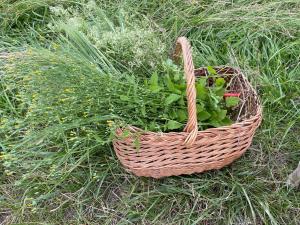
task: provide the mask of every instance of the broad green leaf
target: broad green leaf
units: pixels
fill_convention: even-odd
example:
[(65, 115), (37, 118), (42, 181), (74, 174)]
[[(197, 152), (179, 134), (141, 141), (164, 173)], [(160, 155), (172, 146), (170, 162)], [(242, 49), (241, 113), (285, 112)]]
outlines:
[(178, 129), (182, 127), (184, 125), (178, 122), (173, 120), (169, 120), (167, 124), (167, 129), (172, 130)]
[(238, 97), (226, 97), (225, 102), (226, 100), (226, 106), (229, 107), (233, 107), (237, 105), (238, 105), (238, 104), (240, 100)]
[(176, 120), (178, 116), (177, 113), (178, 112), (174, 109), (172, 110), (171, 110), (167, 116), (167, 118)]
[(161, 89), (161, 88), (158, 83), (158, 75), (155, 71), (155, 73), (153, 73), (150, 79), (149, 84), (150, 86), (149, 87), (152, 92), (156, 93), (160, 91)]
[(225, 92), (225, 88), (221, 86), (219, 86), (214, 88), (213, 87), (213, 92), (218, 96), (222, 96), (222, 98)]
[(183, 95), (178, 102), (180, 106), (185, 106), (185, 103)]
[(225, 79), (220, 77), (221, 78), (217, 78), (215, 82), (216, 86), (221, 87), (223, 87), (225, 83)]
[(207, 78), (205, 77), (201, 77), (197, 79), (196, 82), (198, 84), (204, 87), (206, 86), (207, 82)]
[(170, 75), (166, 75), (164, 78), (166, 84), (169, 90), (173, 92), (175, 89), (175, 88), (174, 84), (169, 76)]
[(199, 112), (198, 113), (198, 120), (200, 121), (204, 121), (210, 118), (211, 116), (211, 114), (206, 111), (201, 111)]
[(196, 85), (197, 97), (202, 100), (205, 100), (207, 98), (208, 92), (207, 88), (200, 83), (197, 83)]
[(151, 121), (148, 127), (150, 131), (152, 131), (156, 130), (156, 129), (158, 126), (158, 124), (152, 121), (152, 123)]
[(223, 126), (230, 125), (232, 124), (232, 120), (228, 117), (226, 116), (221, 122), (222, 127)]
[(171, 59), (167, 59), (165, 62), (165, 66), (166, 65), (170, 67), (175, 65), (174, 64), (172, 60)]
[(217, 117), (219, 121), (223, 120), (226, 116), (227, 112), (227, 110), (221, 110), (217, 111)]
[(176, 94), (170, 94), (165, 100), (165, 104), (168, 105), (173, 104), (171, 103), (175, 102), (181, 98), (183, 96)]
[(221, 126), (218, 120), (213, 119), (209, 121), (209, 124), (214, 127), (220, 127)]
[(217, 120), (218, 116), (215, 110), (207, 110), (211, 115), (210, 121), (211, 120)]
[(150, 79), (150, 83), (149, 81), (150, 86), (158, 86), (158, 76), (157, 72), (155, 72), (151, 75)]
[(221, 100), (222, 100), (222, 97), (219, 96), (213, 93), (215, 92), (211, 91), (210, 92), (210, 97), (209, 95), (210, 99), (209, 97), (210, 101), (210, 106), (215, 109), (216, 109), (216, 110), (220, 108), (220, 106), (218, 105)]
[(209, 73), (209, 74), (214, 75), (218, 74), (217, 73), (215, 69), (211, 66), (208, 66), (207, 69)]
[(152, 92), (154, 93), (158, 93), (162, 88), (158, 86), (154, 86), (152, 85), (149, 87)]
[(183, 76), (184, 78), (184, 75), (177, 72), (174, 74), (174, 81), (179, 81)]
[(181, 122), (183, 122), (187, 120), (188, 116), (187, 111), (182, 109), (179, 109), (177, 112), (178, 116), (178, 120)]
[(184, 83), (180, 84), (174, 84), (175, 88), (181, 91), (182, 92), (184, 92), (186, 89), (186, 84)]
[(205, 111), (204, 110), (204, 108), (203, 104), (199, 103), (201, 104), (197, 104), (196, 106), (197, 112)]
[(181, 94), (181, 91), (175, 87), (174, 83), (173, 82), (169, 76), (166, 76), (165, 80), (166, 82), (166, 84), (169, 90), (174, 93), (179, 94)]

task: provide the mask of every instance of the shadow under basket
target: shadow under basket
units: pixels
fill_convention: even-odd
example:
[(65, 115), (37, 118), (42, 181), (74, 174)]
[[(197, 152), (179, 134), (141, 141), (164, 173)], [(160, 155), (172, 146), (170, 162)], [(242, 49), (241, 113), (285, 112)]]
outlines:
[(208, 75), (208, 71), (204, 68), (194, 69), (191, 54), (191, 48), (188, 40), (184, 37), (180, 37), (177, 41), (175, 53), (176, 58), (182, 50), (184, 65), (185, 75), (187, 82), (188, 122), (183, 132), (155, 133), (157, 132), (144, 131), (136, 127), (130, 126), (127, 127), (126, 137), (124, 137), (124, 129), (119, 128), (116, 132), (116, 136), (113, 142), (114, 149), (118, 158), (127, 171), (139, 176), (159, 178), (176, 175), (199, 173), (209, 170), (215, 169), (219, 169), (231, 163), (242, 155), (248, 148), (251, 145), (253, 137), (262, 120), (262, 108), (258, 97), (254, 89), (239, 69), (232, 68), (227, 66), (214, 68), (219, 75), (225, 78), (229, 85), (227, 91), (240, 93), (240, 104), (234, 109), (235, 114), (230, 117), (235, 121), (232, 125), (198, 131), (196, 104), (195, 77)]

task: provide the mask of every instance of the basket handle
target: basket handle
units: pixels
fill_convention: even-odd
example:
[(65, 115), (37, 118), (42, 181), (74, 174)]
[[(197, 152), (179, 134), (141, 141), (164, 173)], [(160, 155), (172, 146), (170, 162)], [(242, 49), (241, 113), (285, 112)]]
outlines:
[(195, 82), (194, 67), (192, 57), (191, 45), (186, 37), (179, 37), (176, 42), (175, 53), (174, 51), (173, 57), (177, 62), (181, 53), (182, 53), (183, 58), (185, 78), (186, 79), (187, 87), (186, 87), (188, 114), (188, 120), (186, 125), (184, 129), (184, 131), (189, 133), (188, 137), (186, 138), (185, 143), (188, 145), (192, 145), (197, 137), (198, 131), (197, 113), (196, 106), (196, 93)]

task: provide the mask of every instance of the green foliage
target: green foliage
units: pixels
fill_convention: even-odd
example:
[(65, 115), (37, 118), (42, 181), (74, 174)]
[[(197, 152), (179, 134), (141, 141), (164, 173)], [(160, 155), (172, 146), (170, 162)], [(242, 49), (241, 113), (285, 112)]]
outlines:
[(236, 106), (239, 102), (240, 99), (237, 97), (227, 97), (226, 100), (226, 105), (227, 107), (231, 107)]
[(75, 10), (67, 10), (64, 16), (62, 12), (66, 9), (62, 7), (55, 10), (61, 12), (56, 22), (50, 24), (52, 31), (60, 34), (60, 42), (59, 44), (62, 49), (71, 48), (70, 51), (78, 53), (78, 57), (82, 57), (90, 62), (94, 63), (102, 69), (109, 67), (119, 71), (145, 75), (150, 70), (155, 71), (162, 61), (162, 57), (166, 55), (166, 49), (165, 45), (159, 38), (160, 34), (147, 22), (147, 29), (143, 28), (145, 22), (140, 22), (132, 15), (126, 14), (123, 10), (119, 10), (114, 16), (107, 16), (101, 9), (97, 9), (97, 4), (96, 6), (86, 10), (86, 14), (80, 14)]
[[(164, 70), (165, 74), (158, 76), (157, 72), (153, 73), (150, 78), (149, 82), (145, 82), (153, 93), (160, 93), (160, 97), (164, 100), (163, 119), (167, 121), (164, 127), (164, 131), (179, 129), (183, 129), (184, 124), (187, 122), (187, 113), (186, 90), (186, 84), (183, 73), (178, 70), (177, 66), (173, 64), (169, 59), (164, 65)], [(209, 67), (210, 76), (197, 78), (196, 83), (197, 98), (196, 102), (197, 110), (197, 114), (199, 122), (199, 130), (206, 129), (210, 127), (218, 127), (224, 125), (230, 125), (232, 122), (227, 114), (228, 110), (229, 109), (239, 104), (239, 98), (231, 98), (224, 100), (223, 95), (226, 89), (226, 84), (224, 78), (218, 77), (217, 72), (211, 67)], [(213, 79), (214, 83), (209, 86), (208, 83), (208, 79)], [(158, 123), (155, 127), (161, 127)], [(169, 92), (170, 94), (164, 95)]]
[(176, 94), (173, 93), (171, 94), (167, 97), (165, 101), (165, 105), (167, 106), (179, 100), (180, 98), (181, 100), (183, 96)]
[(180, 128), (182, 128), (183, 124), (180, 123), (176, 121), (172, 120), (168, 120), (167, 125), (166, 123), (166, 128), (169, 130), (176, 130)]

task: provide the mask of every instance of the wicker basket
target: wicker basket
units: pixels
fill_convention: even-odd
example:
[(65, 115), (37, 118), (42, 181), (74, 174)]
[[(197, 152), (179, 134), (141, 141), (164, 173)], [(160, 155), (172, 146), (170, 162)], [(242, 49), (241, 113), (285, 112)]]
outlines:
[[(125, 136), (123, 135), (124, 130), (120, 128), (116, 130), (116, 137), (113, 144), (116, 154), (118, 158), (126, 169), (138, 176), (142, 176), (158, 178), (175, 175), (198, 173), (209, 170), (215, 169), (219, 169), (231, 163), (242, 155), (251, 144), (255, 131), (260, 124), (262, 117), (262, 109), (257, 94), (243, 74), (237, 69), (229, 67), (215, 67), (215, 71), (230, 82), (230, 91), (239, 92), (241, 100), (234, 116), (236, 122), (229, 126), (224, 126), (216, 128), (210, 128), (203, 131), (198, 131), (196, 104), (195, 76), (199, 76), (207, 74), (206, 68), (194, 69), (189, 41), (184, 37), (179, 37), (176, 43), (176, 47), (174, 57), (178, 58), (181, 51), (183, 56), (184, 68), (187, 85), (188, 121), (183, 132), (156, 133), (142, 130), (136, 127), (130, 126), (126, 129), (130, 131), (130, 135)], [(139, 146), (137, 149), (136, 142), (137, 137), (139, 140)]]

